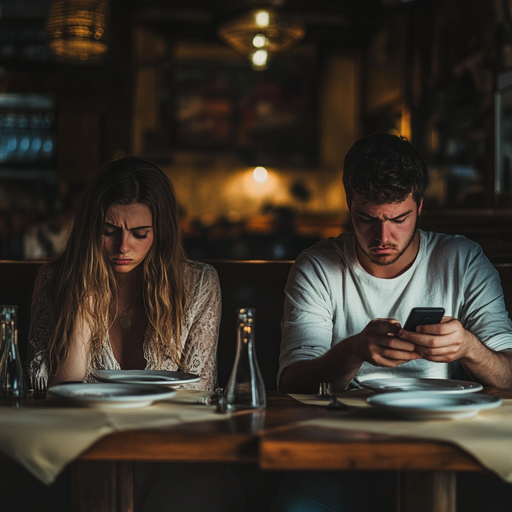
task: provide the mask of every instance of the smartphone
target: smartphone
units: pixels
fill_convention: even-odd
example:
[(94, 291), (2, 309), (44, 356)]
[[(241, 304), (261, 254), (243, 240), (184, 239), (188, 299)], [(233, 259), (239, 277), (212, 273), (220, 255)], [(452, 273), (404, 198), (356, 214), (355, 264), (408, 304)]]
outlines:
[(441, 320), (444, 315), (445, 309), (441, 307), (416, 307), (412, 308), (406, 322), (403, 328), (408, 331), (415, 332), (417, 326), (421, 325), (425, 325), (438, 324)]

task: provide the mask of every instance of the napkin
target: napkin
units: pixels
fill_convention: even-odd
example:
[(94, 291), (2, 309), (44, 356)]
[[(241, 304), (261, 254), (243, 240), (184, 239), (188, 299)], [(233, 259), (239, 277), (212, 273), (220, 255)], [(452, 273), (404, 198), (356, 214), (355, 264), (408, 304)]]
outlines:
[[(341, 402), (352, 407), (361, 407), (366, 408), (372, 406), (366, 402), (366, 398), (375, 394), (374, 392), (366, 389), (355, 389), (353, 390), (344, 392), (336, 395)], [(317, 395), (305, 394), (288, 394), (293, 398), (305, 404), (310, 405), (326, 406), (331, 402), (330, 398), (318, 398)]]

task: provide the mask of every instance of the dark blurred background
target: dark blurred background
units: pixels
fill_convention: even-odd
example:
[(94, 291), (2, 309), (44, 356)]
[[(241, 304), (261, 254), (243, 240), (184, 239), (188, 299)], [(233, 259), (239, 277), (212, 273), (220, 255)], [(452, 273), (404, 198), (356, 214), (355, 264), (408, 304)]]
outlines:
[[(105, 161), (127, 154), (146, 157), (161, 166), (175, 185), (182, 208), (182, 224), (191, 258), (294, 259), (306, 246), (350, 228), (341, 180), (343, 156), (357, 138), (380, 130), (405, 135), (425, 154), (431, 177), (421, 227), (466, 235), (481, 243), (492, 261), (509, 261), (512, 256), (512, 130), (511, 69), (512, 63), (512, 23), (510, 2), (502, 0), (278, 0), (263, 2), (250, 0), (2, 0), (0, 16), (0, 259), (46, 259), (60, 250), (68, 232), (77, 198), (92, 173)], [(218, 34), (221, 27), (252, 10), (271, 7), (284, 19), (279, 29), (292, 28), (295, 19), (302, 25), (303, 37), (293, 47), (269, 56), (266, 70), (257, 69)], [(87, 49), (74, 55), (59, 53), (58, 36), (49, 22), (50, 11), (90, 20), (106, 7), (108, 16), (97, 25), (90, 41), (102, 44), (102, 53), (96, 58)]]

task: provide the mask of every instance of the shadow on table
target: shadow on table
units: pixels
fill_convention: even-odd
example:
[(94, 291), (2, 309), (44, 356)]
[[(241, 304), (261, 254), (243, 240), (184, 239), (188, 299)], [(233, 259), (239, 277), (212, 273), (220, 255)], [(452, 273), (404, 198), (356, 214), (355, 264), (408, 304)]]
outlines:
[[(21, 466), (3, 459), (0, 463), (0, 511), (5, 512), (26, 512), (34, 510), (38, 512), (71, 512), (71, 480), (69, 471), (64, 471), (51, 486), (44, 485)], [(457, 473), (457, 512), (512, 512), (512, 484), (506, 484), (492, 474), (472, 473)], [(261, 472), (256, 465), (248, 464), (236, 465), (238, 475), (250, 506), (249, 512), (267, 512), (284, 476), (283, 472)], [(339, 472), (341, 479), (344, 472)]]
[[(34, 477), (24, 468), (18, 464), (3, 459), (0, 463), (0, 512), (27, 512), (31, 511), (44, 512), (72, 512), (71, 491), (71, 476), (69, 470), (65, 470), (51, 486), (47, 486)], [(282, 480), (283, 474), (279, 472), (262, 472), (253, 464), (238, 464), (234, 466), (249, 505), (249, 512), (267, 512)]]
[(465, 473), (459, 472), (457, 475), (457, 512), (508, 512), (512, 511), (512, 484), (507, 484), (493, 474), (473, 473)]
[(71, 512), (71, 480), (70, 473), (67, 469), (58, 477), (54, 484), (47, 486), (41, 482), (19, 464), (3, 459), (0, 463), (0, 511), (5, 512), (27, 512), (31, 511), (44, 512)]

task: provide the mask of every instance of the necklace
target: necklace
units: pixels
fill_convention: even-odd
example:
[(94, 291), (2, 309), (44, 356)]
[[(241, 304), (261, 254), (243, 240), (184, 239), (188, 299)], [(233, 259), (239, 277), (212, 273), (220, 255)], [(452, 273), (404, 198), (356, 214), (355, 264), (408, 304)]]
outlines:
[(126, 312), (127, 310), (121, 314), (117, 317), (117, 324), (121, 330), (125, 333), (129, 332), (132, 328), (133, 326), (133, 318), (130, 314)]
[(134, 305), (136, 301), (137, 297), (135, 297), (134, 301), (123, 311), (117, 316), (116, 323), (123, 333), (129, 332), (132, 328), (134, 323), (134, 319), (128, 312)]
[(135, 292), (133, 296), (132, 300), (128, 307), (122, 311), (117, 315), (116, 320), (117, 325), (122, 332), (123, 333), (127, 333), (131, 331), (133, 327), (134, 323), (134, 317), (127, 312), (134, 307), (137, 303), (139, 296), (139, 292)]

